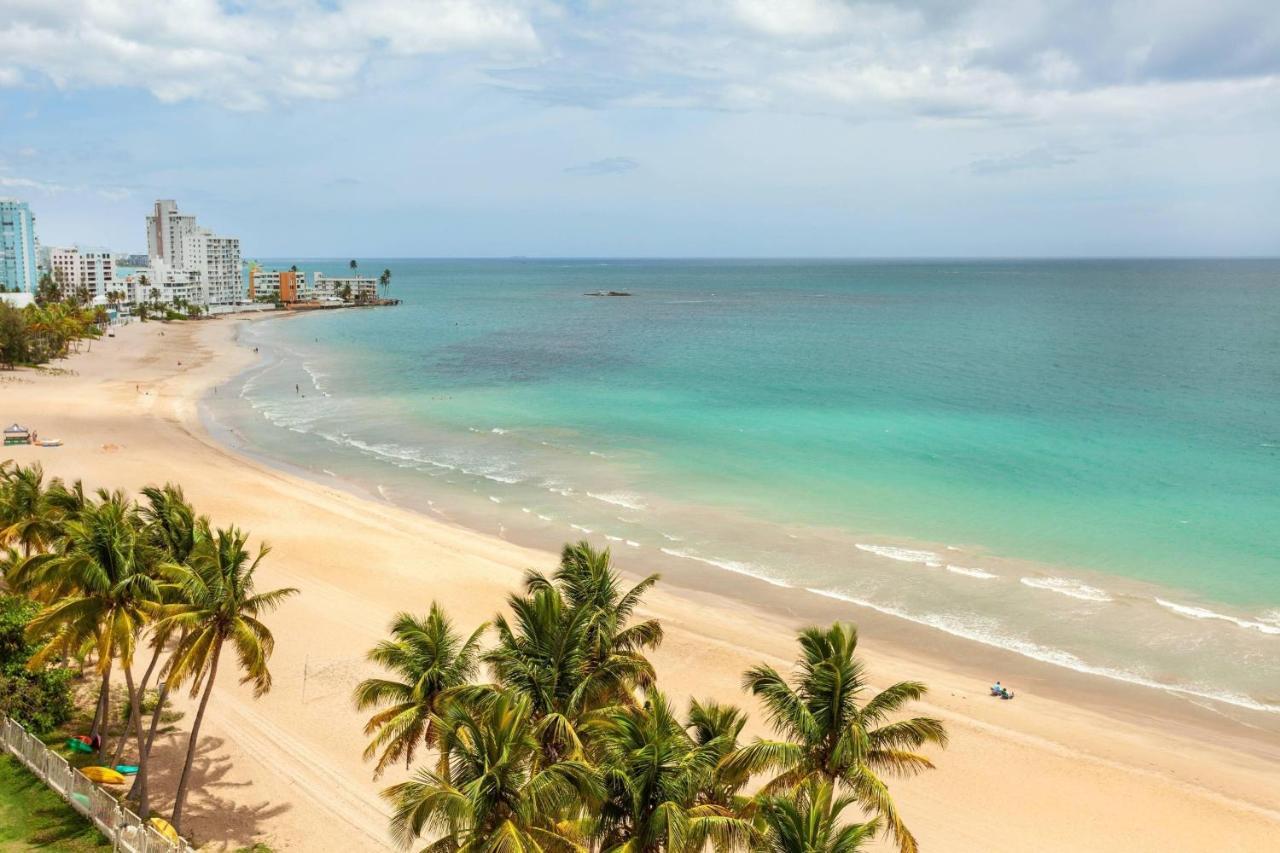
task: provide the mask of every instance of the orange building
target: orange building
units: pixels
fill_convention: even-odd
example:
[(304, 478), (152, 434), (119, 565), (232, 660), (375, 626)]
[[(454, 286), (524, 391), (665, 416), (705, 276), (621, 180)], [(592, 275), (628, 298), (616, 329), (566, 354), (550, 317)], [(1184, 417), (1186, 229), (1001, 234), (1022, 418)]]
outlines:
[(294, 303), (300, 301), (300, 292), (305, 290), (305, 273), (291, 270), (275, 271), (252, 266), (249, 271), (249, 283), (248, 294), (250, 300), (270, 297), (282, 303)]
[(279, 298), (282, 303), (293, 303), (298, 301), (298, 279), (300, 275), (305, 275), (294, 271), (283, 271), (279, 273)]

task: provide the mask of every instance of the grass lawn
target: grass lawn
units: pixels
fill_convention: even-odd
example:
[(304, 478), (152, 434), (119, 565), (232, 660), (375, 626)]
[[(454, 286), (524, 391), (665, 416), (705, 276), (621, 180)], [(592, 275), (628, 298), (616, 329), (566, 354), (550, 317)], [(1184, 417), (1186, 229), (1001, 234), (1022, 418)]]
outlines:
[(0, 758), (0, 853), (37, 850), (65, 853), (109, 850), (110, 844), (89, 823), (10, 756), (3, 754)]

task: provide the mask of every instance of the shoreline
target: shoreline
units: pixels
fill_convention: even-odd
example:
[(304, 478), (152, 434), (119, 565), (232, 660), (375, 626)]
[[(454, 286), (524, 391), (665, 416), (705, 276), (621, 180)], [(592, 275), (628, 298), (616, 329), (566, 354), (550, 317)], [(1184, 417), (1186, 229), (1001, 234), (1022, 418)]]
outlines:
[[(622, 547), (624, 539), (574, 524), (561, 538), (509, 524), (520, 519), (508, 510), (485, 506), (480, 512), (398, 499), (368, 478), (309, 464), (307, 460), (276, 455), (219, 418), (226, 416), (226, 402), (206, 393), (200, 401), (201, 421), (206, 431), (226, 448), (257, 463), (325, 487), (336, 487), (367, 500), (386, 503), (475, 535), (495, 536), (483, 522), (499, 516), (497, 537), (531, 549), (556, 551), (564, 539), (595, 538), (598, 546), (612, 546), (624, 562), (630, 557), (662, 570), (665, 582), (685, 592), (705, 593), (720, 598), (720, 606), (750, 605), (778, 618), (804, 613), (819, 621), (836, 619), (885, 620), (893, 633), (923, 634), (911, 644), (939, 648), (937, 656), (981, 681), (996, 673), (1016, 672), (1021, 681), (1033, 680), (1055, 698), (1070, 700), (1080, 691), (1102, 693), (1091, 681), (1099, 678), (1140, 692), (1133, 701), (1146, 713), (1142, 691), (1156, 691), (1187, 707), (1170, 706), (1167, 713), (1174, 718), (1203, 716), (1193, 705), (1210, 703), (1208, 711), (1275, 731), (1280, 737), (1280, 695), (1263, 701), (1223, 686), (1183, 679), (1163, 681), (1144, 672), (1090, 659), (1070, 650), (1022, 639), (998, 629), (985, 632), (966, 622), (924, 610), (913, 610), (755, 570), (764, 566), (680, 550), (679, 539), (647, 546), (661, 552), (656, 558), (649, 549), (635, 554)], [(1061, 571), (1073, 576), (1079, 589), (1103, 592), (1085, 583), (1101, 583), (1112, 589), (1121, 582), (1117, 599), (1181, 613), (1182, 618), (1211, 619), (1257, 628), (1262, 634), (1280, 634), (1280, 627), (1250, 622), (1206, 608), (1230, 605), (1200, 600), (1193, 591), (1026, 559), (984, 554), (985, 548), (969, 546), (959, 561), (974, 559), (1002, 573), (1008, 583), (1019, 576), (1022, 585), (1063, 593), (1051, 583)], [(927, 554), (937, 569), (959, 548), (895, 536), (891, 545), (887, 538), (862, 531), (855, 536), (877, 544), (856, 543), (853, 547), (876, 558), (920, 564)], [(268, 339), (261, 341), (263, 352), (222, 385), (229, 390), (241, 392), (288, 355), (301, 356)], [(969, 650), (964, 654), (946, 650), (936, 635), (945, 634)], [(1001, 576), (947, 565), (951, 572), (991, 578)], [(802, 531), (805, 536), (828, 535), (826, 528), (814, 527)], [(241, 324), (234, 335), (241, 348), (254, 346), (243, 339)], [(1071, 680), (1069, 688), (1055, 682), (1054, 673)], [(745, 516), (733, 520), (744, 527), (756, 522)], [(968, 663), (976, 655), (987, 663), (981, 668)], [(1179, 604), (1165, 600), (1164, 595), (1194, 604)], [(1074, 586), (1062, 594), (1081, 597)], [(729, 585), (738, 585), (731, 595), (721, 591)], [(238, 414), (258, 417), (247, 409)], [(255, 316), (250, 322), (273, 319)], [(303, 369), (316, 381), (310, 368)]]
[[(24, 381), (6, 385), (5, 418), (25, 420), (66, 442), (56, 451), (33, 448), (12, 455), (21, 463), (39, 459), (50, 474), (133, 491), (146, 483), (174, 479), (217, 524), (236, 523), (277, 546), (264, 565), (265, 582), (300, 585), (304, 595), (277, 618), (276, 690), (256, 704), (230, 680), (220, 683), (207, 725), (215, 746), (209, 762), (225, 757), (225, 772), (237, 781), (224, 803), (194, 795), (190, 824), (197, 838), (239, 844), (251, 839), (299, 849), (338, 842), (337, 817), (350, 849), (373, 849), (385, 826), (361, 826), (385, 814), (375, 792), (398, 778), (392, 772), (375, 784), (360, 759), (359, 717), (349, 707), (350, 688), (368, 669), (360, 659), (397, 608), (421, 610), (438, 597), (461, 627), (490, 617), (526, 566), (548, 567), (555, 555), (518, 545), (312, 480), (224, 445), (202, 423), (201, 397), (252, 365), (252, 353), (235, 341), (243, 317), (189, 324), (134, 324), (104, 346), (66, 362), (79, 376), (20, 375)], [(899, 618), (735, 574), (733, 598), (720, 594), (727, 573), (707, 571), (661, 582), (642, 610), (663, 620), (669, 639), (654, 657), (664, 687), (681, 706), (691, 691), (739, 704), (752, 713), (751, 735), (765, 733), (758, 709), (736, 686), (743, 668), (760, 660), (787, 667), (794, 654), (794, 629), (811, 621), (852, 620), (859, 625), (873, 683), (917, 677), (931, 686), (924, 709), (945, 719), (952, 731), (952, 748), (932, 756), (940, 769), (893, 786), (903, 812), (927, 850), (991, 850), (991, 825), (1017, 849), (1080, 850), (1260, 849), (1280, 831), (1280, 738), (1273, 720), (1231, 720), (1214, 709), (961, 640)], [(985, 701), (992, 671), (1017, 687), (1018, 699), (1011, 703)], [(618, 554), (620, 570), (633, 577), (631, 555)]]

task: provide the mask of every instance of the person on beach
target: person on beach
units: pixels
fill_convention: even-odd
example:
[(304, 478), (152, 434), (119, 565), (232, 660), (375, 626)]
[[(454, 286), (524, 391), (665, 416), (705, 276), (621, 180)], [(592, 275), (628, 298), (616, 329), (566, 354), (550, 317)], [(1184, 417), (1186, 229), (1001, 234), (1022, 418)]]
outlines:
[(1004, 689), (999, 680), (998, 680), (990, 687), (990, 694), (994, 696), (1001, 695)]

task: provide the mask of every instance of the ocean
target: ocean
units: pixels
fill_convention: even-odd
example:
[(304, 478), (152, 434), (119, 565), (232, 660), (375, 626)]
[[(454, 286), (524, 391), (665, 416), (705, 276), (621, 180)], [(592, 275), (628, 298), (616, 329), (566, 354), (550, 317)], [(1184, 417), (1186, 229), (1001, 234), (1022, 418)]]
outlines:
[[(749, 582), (803, 589), (848, 604), (848, 619), (869, 608), (1051, 663), (1201, 699), (1280, 711), (1280, 260), (931, 261), (451, 260), (361, 259), (365, 275), (391, 269), (399, 307), (321, 312), (248, 324), (241, 334), (264, 358), (206, 405), (209, 419), (247, 451), (353, 486), (377, 497), (524, 543), (547, 546), (582, 537), (613, 548), (618, 564), (635, 572), (700, 569), (717, 574), (727, 595)], [(307, 271), (346, 272), (346, 261), (290, 261)]]

